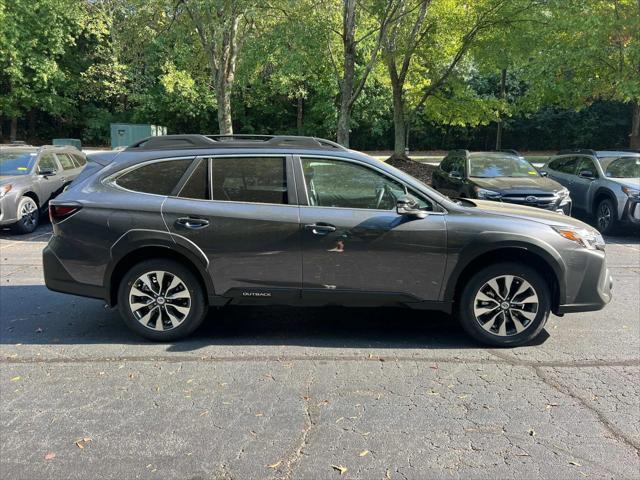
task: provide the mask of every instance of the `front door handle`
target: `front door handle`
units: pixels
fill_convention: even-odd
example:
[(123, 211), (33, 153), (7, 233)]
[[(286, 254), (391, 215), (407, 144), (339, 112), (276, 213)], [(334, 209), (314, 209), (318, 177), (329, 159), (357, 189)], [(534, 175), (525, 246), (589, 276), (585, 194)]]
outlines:
[(303, 226), (307, 230), (311, 230), (312, 233), (316, 235), (326, 235), (329, 233), (336, 231), (336, 227), (332, 225), (323, 223), (317, 223), (313, 224), (307, 224)]
[(176, 226), (193, 230), (201, 229), (209, 226), (210, 222), (208, 220), (201, 218), (185, 217), (181, 217), (183, 218), (179, 218), (175, 221)]

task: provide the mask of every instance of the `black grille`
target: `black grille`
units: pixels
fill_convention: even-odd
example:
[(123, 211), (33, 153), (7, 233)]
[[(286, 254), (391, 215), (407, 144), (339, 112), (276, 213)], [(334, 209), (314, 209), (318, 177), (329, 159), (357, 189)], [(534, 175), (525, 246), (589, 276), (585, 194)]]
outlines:
[(502, 196), (502, 202), (511, 203), (553, 210), (555, 211), (558, 207), (557, 203), (559, 198), (552, 194), (507, 194)]

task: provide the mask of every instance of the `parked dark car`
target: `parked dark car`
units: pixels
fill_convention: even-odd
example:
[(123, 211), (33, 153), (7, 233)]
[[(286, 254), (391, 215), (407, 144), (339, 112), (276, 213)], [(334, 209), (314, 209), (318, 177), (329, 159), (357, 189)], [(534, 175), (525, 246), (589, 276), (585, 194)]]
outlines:
[(569, 189), (575, 207), (584, 212), (592, 218), (599, 231), (604, 234), (613, 234), (618, 226), (623, 223), (640, 225), (640, 153), (631, 151), (609, 151), (575, 150), (573, 151), (562, 151), (550, 158), (544, 169), (549, 176)]
[(73, 146), (49, 146), (35, 147), (23, 145), (2, 145), (0, 149), (0, 227), (10, 226), (16, 233), (30, 233), (38, 226), (41, 212), (46, 212), (49, 201), (63, 191), (65, 187), (71, 183), (82, 170), (87, 161), (85, 155)]
[(568, 190), (554, 180), (547, 178), (525, 159), (511, 152), (470, 152), (466, 150), (452, 150), (442, 161), (437, 169), (433, 172), (432, 185), (435, 189), (452, 198), (464, 198), (492, 200), (541, 208), (569, 215), (571, 214), (571, 199)]
[(541, 209), (479, 200), (453, 201), (389, 165), (326, 140), (307, 137), (257, 137), (184, 135), (151, 138), (102, 159), (103, 167), (94, 164), (92, 173), (79, 179), (49, 206), (54, 232), (43, 254), (45, 281), (51, 290), (102, 299), (109, 305), (117, 305), (127, 325), (146, 338), (168, 341), (190, 334), (202, 321), (209, 305), (246, 304), (401, 306), (454, 313), (468, 332), (478, 340), (494, 345), (519, 345), (539, 335), (551, 311), (560, 314), (601, 309), (611, 298), (611, 278), (605, 262), (604, 242), (598, 232), (578, 220)]

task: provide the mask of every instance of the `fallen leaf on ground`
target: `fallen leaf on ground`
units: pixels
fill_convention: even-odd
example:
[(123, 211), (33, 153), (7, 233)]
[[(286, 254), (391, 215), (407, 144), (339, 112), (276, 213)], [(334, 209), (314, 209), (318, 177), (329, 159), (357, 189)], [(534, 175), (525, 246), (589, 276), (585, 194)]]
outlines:
[(569, 464), (575, 466), (579, 466), (577, 467), (583, 466), (579, 463), (574, 461), (570, 461)]
[(11, 382), (19, 381), (21, 378), (21, 376), (15, 376), (10, 379)]
[(367, 450), (363, 450), (365, 451), (360, 452), (359, 456), (362, 457), (363, 457), (369, 454), (370, 452)]
[(433, 391), (433, 390), (426, 393), (429, 395), (434, 395), (432, 396), (439, 395), (439, 392)]
[(529, 429), (528, 434), (531, 436), (535, 436), (536, 434), (535, 430), (531, 429)]
[(74, 443), (78, 448), (83, 449), (87, 443), (91, 442), (91, 438), (89, 437), (85, 437), (75, 441)]
[(262, 413), (256, 413), (255, 416), (257, 417), (261, 417), (265, 415)]
[(48, 452), (44, 455), (44, 459), (47, 460), (51, 460), (55, 458), (56, 456), (57, 455), (53, 452)]
[(340, 475), (342, 475), (347, 472), (348, 468), (341, 465), (331, 465), (332, 468), (340, 472)]
[(277, 462), (266, 466), (269, 468), (276, 469), (282, 462), (282, 460), (281, 460)]

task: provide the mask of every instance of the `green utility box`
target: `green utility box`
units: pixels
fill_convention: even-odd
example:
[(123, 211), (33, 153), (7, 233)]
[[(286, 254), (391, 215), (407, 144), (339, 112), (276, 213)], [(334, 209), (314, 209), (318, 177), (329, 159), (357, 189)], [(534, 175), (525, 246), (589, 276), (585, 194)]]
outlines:
[(167, 128), (162, 126), (158, 126), (147, 124), (139, 124), (111, 123), (111, 148), (125, 147), (145, 138), (152, 136), (167, 135)]
[(53, 139), (52, 141), (52, 145), (59, 146), (63, 146), (68, 145), (73, 146), (80, 150), (82, 149), (81, 141), (80, 139), (68, 138), (59, 138), (57, 139)]

